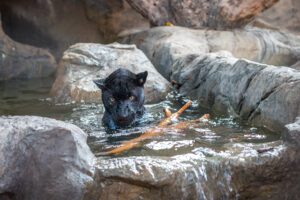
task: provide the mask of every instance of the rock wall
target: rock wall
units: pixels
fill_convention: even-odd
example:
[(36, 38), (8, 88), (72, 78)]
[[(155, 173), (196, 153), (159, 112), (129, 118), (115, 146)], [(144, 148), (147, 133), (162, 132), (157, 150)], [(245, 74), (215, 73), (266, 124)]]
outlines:
[(176, 25), (180, 26), (196, 28), (203, 28), (222, 29), (237, 28), (242, 27), (252, 20), (256, 15), (275, 4), (279, 0), (250, 0), (246, 1), (236, 0), (209, 0), (211, 1), (203, 0), (127, 0), (128, 3), (150, 21), (152, 25), (157, 26), (163, 25), (167, 22), (170, 22)]
[(149, 27), (149, 23), (136, 12), (123, 0), (112, 0), (108, 1), (104, 0), (99, 1), (93, 0), (69, 0), (65, 1), (55, 0), (42, 1), (36, 0), (31, 0), (27, 1), (17, 0), (12, 1), (5, 0), (0, 2), (0, 10), (2, 14), (4, 31), (15, 40), (24, 43), (40, 47), (47, 48), (55, 55), (58, 60), (61, 56), (63, 51), (67, 49), (69, 46), (78, 42), (94, 42), (105, 43), (113, 41), (117, 38), (119, 34), (124, 34)]
[[(300, 33), (300, 1), (296, 0), (281, 0), (281, 1), (269, 9), (257, 16), (257, 18), (258, 22), (259, 23), (261, 19), (263, 23), (267, 23), (267, 26), (270, 27), (281, 30), (291, 31), (292, 32), (298, 34)], [(255, 24), (257, 21), (254, 21)]]

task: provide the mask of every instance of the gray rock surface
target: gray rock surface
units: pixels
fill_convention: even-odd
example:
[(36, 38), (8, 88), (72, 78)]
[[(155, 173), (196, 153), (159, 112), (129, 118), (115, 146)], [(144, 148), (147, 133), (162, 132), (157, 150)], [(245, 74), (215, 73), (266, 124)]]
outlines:
[(168, 79), (169, 79), (172, 70), (171, 67), (175, 60), (181, 57), (184, 57), (189, 54), (199, 54), (223, 51), (227, 51), (237, 58), (244, 58), (261, 63), (274, 65), (277, 66), (291, 66), (299, 60), (300, 60), (300, 36), (298, 36), (282, 32), (252, 28), (241, 30), (240, 29), (229, 31), (201, 30), (197, 30), (180, 27), (160, 27), (132, 35), (123, 39), (122, 43), (127, 43), (136, 44), (138, 48), (143, 51), (162, 75)]
[(46, 77), (54, 74), (56, 70), (57, 65), (54, 58), (47, 50), (27, 45), (22, 44), (14, 41), (6, 35), (2, 29), (2, 25), (0, 20), (0, 80), (6, 80), (18, 78), (26, 79), (42, 77)]
[(249, 121), (258, 126), (267, 127), (273, 130), (279, 130), (283, 128), (285, 124), (293, 122), (297, 116), (300, 116), (300, 103), (299, 99), (300, 91), (300, 71), (285, 67), (277, 67), (257, 63), (242, 59), (238, 59), (231, 57), (212, 54), (197, 56), (193, 54), (182, 59), (178, 59), (173, 66), (174, 71), (172, 72), (171, 79), (176, 81), (179, 87), (180, 92), (198, 99), (203, 105), (214, 108), (217, 112), (228, 112)]
[(166, 97), (166, 93), (170, 90), (168, 81), (161, 76), (143, 53), (133, 45), (123, 45), (116, 43), (105, 45), (89, 43), (82, 43), (71, 46), (65, 53), (59, 65), (59, 68), (56, 80), (51, 90), (52, 96), (59, 102), (73, 102), (71, 101), (79, 102), (83, 101), (88, 102), (100, 102), (101, 92), (99, 88), (93, 83), (93, 79), (106, 78), (111, 73), (120, 67), (128, 69), (135, 73), (142, 72), (146, 70), (149, 72), (145, 86), (146, 103), (155, 103), (162, 100)]
[[(259, 126), (265, 126), (273, 130), (282, 129), (285, 124), (293, 122), (297, 116), (300, 116), (300, 75), (299, 71), (286, 67), (275, 67), (270, 64), (281, 66), (283, 65), (290, 66), (299, 60), (300, 41), (300, 37), (276, 31), (257, 29), (226, 31), (198, 30), (194, 30), (178, 27), (159, 27), (151, 30), (136, 34), (124, 39), (124, 42), (135, 43), (139, 48), (143, 50), (161, 74), (168, 79), (177, 82), (180, 92), (199, 100), (204, 105), (208, 107), (212, 107), (219, 112), (230, 113), (250, 121)], [(247, 59), (259, 62), (266, 64), (261, 64), (247, 60)]]
[(55, 200), (82, 199), (84, 195), (86, 184), (92, 182), (94, 157), (86, 143), (87, 135), (80, 129), (74, 125), (51, 119), (39, 117), (23, 116), (15, 116), (13, 117), (0, 117), (0, 190), (0, 198), (6, 195), (18, 200), (32, 200), (51, 199)]
[[(97, 199), (108, 200), (115, 199), (225, 199), (278, 199), (286, 198), (290, 199), (297, 198), (299, 187), (299, 165), (297, 168), (297, 163), (299, 163), (299, 155), (295, 149), (289, 149), (284, 145), (277, 142), (261, 145), (254, 145), (236, 144), (228, 145), (224, 150), (218, 151), (214, 151), (205, 147), (197, 149), (190, 153), (171, 157), (153, 157), (149, 156), (135, 157), (101, 158), (97, 160), (94, 185), (89, 185), (86, 200)], [(263, 153), (259, 153), (255, 150), (262, 147), (271, 149)]]
[(290, 124), (285, 125), (286, 129), (284, 133), (284, 137), (287, 141), (292, 143), (298, 145), (298, 148), (300, 145), (300, 117), (297, 117), (295, 122)]

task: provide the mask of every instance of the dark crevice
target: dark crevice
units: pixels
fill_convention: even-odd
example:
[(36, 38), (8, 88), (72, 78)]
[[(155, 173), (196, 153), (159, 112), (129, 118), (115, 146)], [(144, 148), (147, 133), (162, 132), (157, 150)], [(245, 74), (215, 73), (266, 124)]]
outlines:
[(212, 51), (212, 45), (211, 47), (208, 37), (209, 39), (208, 30), (205, 30), (204, 33), (206, 41), (208, 48), (208, 53), (211, 53)]
[(192, 90), (195, 90), (199, 88), (201, 84), (205, 82), (207, 80), (205, 79), (192, 88)]
[[(240, 114), (243, 107), (244, 102), (245, 98), (245, 94), (250, 86), (251, 84), (251, 83), (255, 77), (261, 73), (261, 71), (265, 69), (266, 68), (263, 68), (257, 71), (249, 77), (248, 82), (247, 80), (246, 87), (244, 89), (243, 94), (242, 92), (243, 95), (241, 99), (238, 104), (238, 114)], [(247, 63), (248, 64), (244, 67), (246, 67), (251, 64)]]

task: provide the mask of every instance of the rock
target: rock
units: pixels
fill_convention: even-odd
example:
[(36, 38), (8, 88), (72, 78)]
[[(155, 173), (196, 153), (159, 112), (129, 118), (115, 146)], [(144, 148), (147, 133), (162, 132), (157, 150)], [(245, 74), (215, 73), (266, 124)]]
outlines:
[(300, 70), (300, 61), (297, 62), (290, 67), (294, 69)]
[(134, 34), (123, 39), (122, 43), (127, 43), (136, 44), (147, 56), (158, 70), (165, 78), (169, 79), (172, 70), (171, 67), (175, 60), (190, 54), (200, 54), (223, 51), (227, 51), (237, 58), (245, 58), (257, 62), (279, 66), (291, 66), (299, 60), (300, 60), (300, 36), (297, 36), (282, 32), (252, 28), (241, 30), (239, 29), (230, 31), (196, 30), (179, 27), (158, 27), (140, 33)]
[(299, 100), (300, 90), (300, 71), (284, 67), (276, 67), (269, 65), (265, 65), (241, 59), (237, 59), (233, 57), (227, 57), (211, 54), (197, 56), (191, 55), (178, 60), (174, 64), (171, 79), (176, 81), (180, 87), (179, 91), (184, 94), (198, 99), (204, 106), (211, 107), (220, 112), (226, 112), (229, 110), (231, 114), (239, 116), (243, 119), (248, 120), (257, 126), (266, 127), (274, 131), (282, 129), (285, 124), (293, 122), (297, 116), (300, 116), (300, 104)]
[(128, 69), (136, 73), (148, 70), (148, 75), (145, 87), (146, 103), (155, 103), (160, 101), (165, 98), (166, 94), (169, 90), (169, 84), (155, 69), (151, 63), (144, 54), (133, 45), (122, 45), (117, 43), (106, 45), (87, 43), (82, 43), (71, 46), (65, 53), (60, 63), (57, 78), (51, 90), (51, 95), (59, 102), (73, 102), (71, 101), (80, 102), (82, 101), (87, 102), (100, 102), (101, 91), (97, 87), (92, 80), (106, 77), (111, 73), (120, 67)]
[(45, 77), (55, 74), (57, 64), (54, 58), (47, 50), (27, 45), (22, 44), (14, 41), (5, 34), (2, 29), (1, 22), (0, 20), (0, 80), (6, 80), (19, 78), (24, 79), (28, 79), (41, 77)]
[[(95, 158), (86, 144), (86, 134), (76, 126), (52, 119), (29, 116), (15, 116), (11, 117), (0, 117), (0, 157), (2, 161), (0, 165), (0, 199), (28, 199), (32, 200), (39, 199), (99, 199), (103, 200), (111, 199), (230, 199), (237, 197), (244, 199), (297, 199), (299, 188), (299, 166), (300, 161), (299, 150), (280, 141), (260, 144), (240, 143), (229, 143), (216, 150), (209, 147), (199, 147), (190, 152), (173, 156), (143, 156), (101, 157)], [(261, 148), (271, 150), (258, 153)]]
[(269, 9), (264, 12), (260, 14), (256, 17), (255, 21), (263, 21), (278, 29), (285, 30), (299, 34), (300, 32), (300, 1), (296, 0), (283, 0), (285, 1), (280, 1)]
[(242, 27), (253, 19), (253, 17), (275, 4), (279, 0), (253, 0), (249, 1), (231, 0), (232, 1), (224, 0), (174, 0), (127, 0), (128, 3), (150, 21), (152, 25), (157, 26), (163, 25), (167, 22), (170, 22), (176, 25), (180, 26), (196, 28), (202, 28), (207, 27), (215, 29), (221, 29)]
[(10, 196), (14, 199), (30, 200), (51, 199), (71, 199), (83, 199), (85, 192), (86, 184), (91, 183), (93, 174), (94, 157), (86, 143), (87, 135), (80, 129), (74, 125), (51, 119), (39, 117), (27, 116), (14, 116), (10, 117), (0, 117), (0, 177), (0, 194)]
[(104, 0), (85, 0), (85, 4), (87, 12), (88, 19), (94, 21), (97, 25), (98, 29), (101, 33), (101, 37), (102, 37), (107, 41), (115, 41), (116, 38), (120, 36), (129, 34), (143, 30), (149, 29), (150, 23), (131, 7), (125, 0), (112, 0), (108, 1)]
[(116, 40), (119, 34), (124, 34), (149, 28), (149, 22), (127, 4), (126, 0), (84, 0), (80, 1), (68, 0), (64, 1), (54, 0), (41, 1), (37, 0), (29, 0), (25, 2), (21, 0), (12, 1), (8, 0), (2, 0), (0, 3), (0, 8), (3, 20), (3, 28), (7, 34), (15, 40), (23, 43), (49, 49), (54, 56), (59, 60), (62, 54), (69, 46), (79, 42), (95, 42), (108, 43)]
[(284, 136), (285, 139), (289, 142), (297, 145), (300, 146), (300, 117), (296, 118), (295, 122), (290, 124), (285, 125), (286, 129), (283, 136)]
[[(299, 166), (299, 155), (297, 151), (279, 143), (270, 143), (259, 146), (254, 145), (244, 146), (241, 144), (228, 145), (225, 150), (215, 152), (210, 149), (203, 147), (194, 150), (193, 152), (171, 157), (148, 156), (107, 158), (97, 158), (94, 184), (88, 186), (88, 191), (85, 200), (96, 199), (104, 200), (109, 199), (233, 199), (237, 198), (244, 199), (281, 199), (284, 197), (292, 199), (297, 197), (299, 188)], [(256, 149), (262, 146), (267, 147), (273, 147), (272, 151), (259, 154)]]
[[(300, 37), (276, 31), (256, 29), (252, 29), (228, 31), (197, 30), (193, 30), (177, 27), (160, 27), (151, 30), (133, 35), (124, 39), (124, 42), (134, 43), (143, 50), (161, 74), (168, 79), (177, 82), (180, 92), (193, 98), (197, 99), (204, 105), (220, 112), (230, 113), (234, 115), (250, 121), (257, 126), (265, 126), (273, 130), (282, 129), (285, 124), (293, 122), (297, 116), (300, 116), (299, 104), (300, 84), (300, 75), (298, 70), (294, 70), (286, 67), (276, 67), (268, 64), (283, 65), (289, 66), (299, 61)], [(259, 64), (241, 58), (245, 58), (267, 64)], [(224, 51), (229, 51), (229, 53), (224, 53)]]

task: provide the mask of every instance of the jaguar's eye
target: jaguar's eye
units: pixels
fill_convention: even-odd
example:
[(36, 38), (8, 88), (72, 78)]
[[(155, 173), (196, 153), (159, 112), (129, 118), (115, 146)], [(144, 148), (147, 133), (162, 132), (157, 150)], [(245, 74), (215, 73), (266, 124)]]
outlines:
[(115, 98), (111, 97), (110, 98), (109, 100), (111, 104), (115, 103)]
[(137, 98), (134, 96), (130, 96), (129, 99), (131, 101), (133, 101)]

